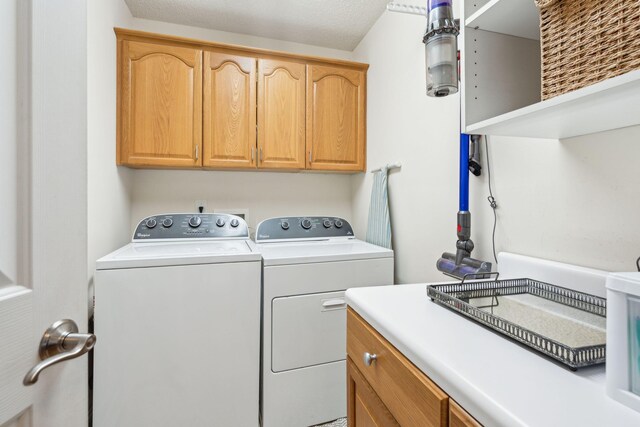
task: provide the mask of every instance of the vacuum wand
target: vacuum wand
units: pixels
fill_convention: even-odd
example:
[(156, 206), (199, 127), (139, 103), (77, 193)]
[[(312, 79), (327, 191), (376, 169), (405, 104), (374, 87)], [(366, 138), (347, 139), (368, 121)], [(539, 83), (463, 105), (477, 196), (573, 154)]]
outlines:
[(447, 275), (457, 278), (462, 279), (466, 276), (472, 275), (476, 278), (486, 278), (485, 274), (491, 272), (492, 263), (471, 258), (471, 253), (474, 248), (474, 244), (471, 238), (471, 215), (469, 211), (469, 135), (464, 134), (460, 134), (460, 168), (459, 201), (459, 210), (457, 216), (457, 231), (456, 254), (445, 252), (440, 259), (436, 262), (437, 269)]

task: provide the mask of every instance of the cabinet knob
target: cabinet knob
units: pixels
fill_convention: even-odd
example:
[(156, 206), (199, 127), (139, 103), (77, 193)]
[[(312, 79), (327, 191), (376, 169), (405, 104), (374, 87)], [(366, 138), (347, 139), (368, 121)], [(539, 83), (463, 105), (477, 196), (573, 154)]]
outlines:
[(376, 354), (372, 354), (368, 352), (365, 352), (363, 356), (363, 361), (366, 366), (371, 366), (371, 364), (377, 360), (377, 356)]

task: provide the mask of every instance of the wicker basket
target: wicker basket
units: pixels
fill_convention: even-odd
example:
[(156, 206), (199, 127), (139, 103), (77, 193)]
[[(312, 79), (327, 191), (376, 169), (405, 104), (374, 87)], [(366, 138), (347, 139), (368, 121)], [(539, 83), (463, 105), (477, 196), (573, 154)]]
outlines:
[(640, 68), (640, 0), (535, 0), (540, 12), (542, 77), (542, 100), (587, 86), (612, 77)]

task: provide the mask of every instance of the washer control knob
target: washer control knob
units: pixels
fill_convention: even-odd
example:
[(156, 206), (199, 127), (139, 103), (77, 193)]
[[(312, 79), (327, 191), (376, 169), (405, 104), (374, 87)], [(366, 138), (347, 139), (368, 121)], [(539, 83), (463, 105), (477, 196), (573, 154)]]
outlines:
[(236, 219), (232, 219), (230, 223), (231, 227), (235, 228), (238, 227), (239, 223), (240, 222)]
[(307, 230), (311, 228), (312, 224), (310, 220), (308, 219), (303, 219), (301, 223), (302, 228), (306, 229)]
[(343, 224), (342, 220), (336, 219), (334, 224), (335, 224), (336, 229), (337, 228), (342, 228)]
[(198, 216), (194, 216), (189, 219), (188, 223), (191, 228), (196, 228), (200, 226), (202, 222), (202, 219)]
[(162, 226), (166, 228), (170, 228), (173, 224), (173, 220), (170, 218), (165, 218), (162, 222)]
[(225, 224), (225, 222), (223, 218), (219, 217), (216, 221), (216, 225), (219, 227), (223, 227)]
[(327, 219), (323, 221), (323, 224), (325, 228), (330, 228), (332, 226), (332, 222), (329, 220)]
[(157, 226), (157, 222), (155, 218), (151, 218), (146, 220), (145, 224), (147, 228), (152, 229)]
[(290, 226), (289, 222), (287, 221), (283, 221), (281, 224), (281, 228), (284, 230), (288, 230)]

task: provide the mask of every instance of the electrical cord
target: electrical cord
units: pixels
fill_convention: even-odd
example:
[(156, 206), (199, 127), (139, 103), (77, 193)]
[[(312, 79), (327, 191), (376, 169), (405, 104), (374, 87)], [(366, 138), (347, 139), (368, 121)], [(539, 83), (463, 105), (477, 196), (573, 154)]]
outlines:
[[(491, 171), (489, 155), (488, 142), (488, 138), (485, 134), (484, 138), (487, 168), (487, 174), (489, 193), (490, 194), (487, 199), (491, 208), (493, 212), (494, 220), (492, 234), (492, 246), (493, 256), (497, 265), (498, 262), (496, 252), (496, 248), (495, 239), (497, 223), (497, 216), (496, 211), (497, 207), (497, 203), (493, 195), (491, 183)], [(640, 263), (639, 265), (639, 272), (640, 270)]]
[(636, 265), (639, 272), (640, 272), (640, 257), (638, 257), (638, 259), (636, 261)]

